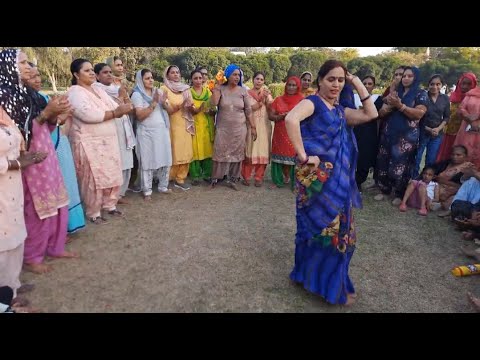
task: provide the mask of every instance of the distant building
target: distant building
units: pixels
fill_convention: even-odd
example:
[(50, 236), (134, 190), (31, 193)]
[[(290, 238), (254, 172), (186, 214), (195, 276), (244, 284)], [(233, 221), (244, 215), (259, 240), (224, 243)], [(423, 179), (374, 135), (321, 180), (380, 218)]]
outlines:
[(234, 55), (237, 55), (246, 56), (246, 53), (243, 51), (232, 51), (230, 52)]

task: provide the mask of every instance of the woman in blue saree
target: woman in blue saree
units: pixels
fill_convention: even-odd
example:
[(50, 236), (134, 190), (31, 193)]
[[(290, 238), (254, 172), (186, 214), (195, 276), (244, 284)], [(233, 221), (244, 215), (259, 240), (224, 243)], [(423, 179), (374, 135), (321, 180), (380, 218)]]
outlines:
[[(352, 126), (360, 125), (376, 118), (378, 114), (373, 102), (367, 90), (359, 78), (350, 74), (342, 63), (336, 60), (329, 60), (323, 64), (318, 73), (317, 81), (318, 93), (302, 100), (286, 117), (286, 124), (289, 137), (297, 153), (297, 163), (295, 171), (296, 182), (295, 186), (297, 211), (296, 217), (297, 223), (295, 258), (295, 264), (290, 276), (293, 281), (300, 284), (309, 291), (323, 297), (328, 302), (334, 304), (353, 304), (355, 295), (355, 291), (348, 274), (349, 265), (355, 246), (356, 239), (354, 227), (352, 207), (361, 207), (361, 200), (355, 180), (357, 149)], [(356, 89), (364, 106), (358, 110), (345, 107), (338, 103), (338, 98), (347, 82)]]

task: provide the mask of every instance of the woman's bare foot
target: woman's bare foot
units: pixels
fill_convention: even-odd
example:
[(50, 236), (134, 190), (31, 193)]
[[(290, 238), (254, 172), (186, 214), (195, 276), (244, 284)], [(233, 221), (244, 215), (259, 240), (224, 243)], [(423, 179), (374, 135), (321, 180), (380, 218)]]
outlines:
[(343, 305), (348, 306), (350, 306), (354, 304), (356, 300), (356, 294), (347, 294), (347, 302)]
[(149, 195), (145, 195), (144, 197), (144, 201), (148, 202), (152, 200), (151, 196)]
[(472, 293), (468, 292), (467, 294), (469, 299), (475, 307), (477, 311), (480, 311), (480, 298), (475, 297)]
[(41, 311), (40, 309), (32, 307), (26, 306), (12, 306), (12, 310), (13, 309), (15, 313), (40, 313)]
[(126, 205), (130, 204), (130, 202), (129, 202), (123, 198), (120, 198), (117, 202), (117, 204)]
[(64, 251), (64, 252), (58, 255), (49, 255), (50, 257), (55, 258), (64, 258), (68, 259), (75, 258), (79, 258), (80, 256), (77, 252), (69, 251)]
[(51, 265), (44, 264), (42, 263), (38, 264), (32, 263), (33, 264), (24, 263), (23, 266), (23, 268), (27, 271), (38, 274), (42, 274), (50, 272), (53, 269)]
[(274, 184), (271, 185), (267, 188), (271, 190), (278, 188), (278, 186)]
[(30, 305), (30, 301), (27, 299), (26, 298), (17, 296), (17, 297), (12, 300), (11, 305), (13, 307), (17, 306), (18, 307), (25, 307)]

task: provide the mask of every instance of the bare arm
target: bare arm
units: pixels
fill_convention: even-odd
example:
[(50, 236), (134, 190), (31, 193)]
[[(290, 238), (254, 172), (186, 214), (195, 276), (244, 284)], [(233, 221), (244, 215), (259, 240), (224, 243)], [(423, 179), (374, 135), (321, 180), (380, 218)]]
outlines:
[(312, 115), (314, 112), (314, 105), (312, 101), (304, 99), (295, 107), (289, 112), (285, 118), (285, 122), (288, 135), (300, 161), (303, 162), (308, 160), (307, 155), (304, 148), (303, 142), (301, 136), (300, 126), (300, 122)]
[(154, 101), (150, 105), (144, 108), (136, 107), (135, 109), (135, 113), (137, 120), (141, 122), (143, 121), (151, 115), (155, 109), (157, 105)]
[(221, 94), (219, 85), (217, 85), (212, 91), (212, 95), (210, 99), (211, 105), (214, 106), (218, 106), (218, 104), (220, 100)]
[[(355, 75), (350, 81), (359, 95), (360, 99), (367, 99), (362, 101), (363, 107), (360, 109), (355, 109), (345, 108), (345, 115), (348, 125), (353, 126), (357, 126), (370, 121), (378, 117), (378, 112), (370, 95), (360, 79)], [(347, 74), (347, 79), (349, 79), (349, 74)]]
[(439, 188), (438, 184), (437, 184), (434, 189), (434, 197), (433, 201), (435, 202), (439, 202)]

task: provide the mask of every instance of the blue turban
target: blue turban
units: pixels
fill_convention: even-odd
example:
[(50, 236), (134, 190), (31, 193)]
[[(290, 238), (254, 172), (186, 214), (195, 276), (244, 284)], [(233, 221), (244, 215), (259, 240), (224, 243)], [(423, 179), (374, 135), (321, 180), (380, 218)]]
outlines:
[(243, 78), (242, 72), (239, 66), (235, 64), (229, 64), (225, 69), (224, 74), (227, 79), (228, 79), (233, 72), (238, 69), (240, 72), (240, 80), (238, 84), (240, 86), (242, 86), (242, 82)]

